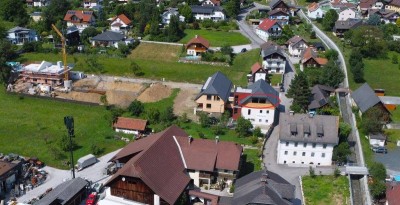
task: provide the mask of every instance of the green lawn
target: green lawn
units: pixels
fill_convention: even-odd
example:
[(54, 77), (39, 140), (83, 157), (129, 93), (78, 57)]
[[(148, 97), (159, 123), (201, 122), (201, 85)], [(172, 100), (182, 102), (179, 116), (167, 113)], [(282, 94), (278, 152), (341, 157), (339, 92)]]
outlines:
[(311, 205), (332, 205), (341, 204), (346, 205), (350, 204), (350, 199), (349, 182), (346, 176), (341, 176), (337, 178), (333, 176), (317, 176), (313, 178), (309, 176), (304, 176), (302, 179), (303, 185), (302, 187), (304, 194), (306, 204)]
[(249, 44), (250, 42), (248, 39), (238, 32), (233, 32), (217, 31), (201, 29), (199, 30), (186, 29), (184, 32), (185, 33), (185, 37), (180, 40), (179, 42), (184, 43), (186, 43), (196, 35), (198, 35), (204, 38), (209, 41), (211, 47), (221, 47), (225, 45), (234, 46), (234, 45), (238, 45)]
[[(2, 117), (2, 123), (0, 123), (1, 149), (1, 153), (16, 153), (25, 156), (36, 156), (45, 163), (49, 165), (62, 168), (67, 168), (61, 164), (61, 160), (56, 160), (50, 150), (54, 147), (57, 147), (58, 139), (67, 133), (63, 120), (64, 116), (70, 115), (74, 117), (75, 123), (75, 140), (78, 145), (78, 149), (74, 151), (74, 157), (75, 161), (79, 158), (92, 152), (90, 147), (93, 143), (104, 150), (103, 154), (110, 152), (122, 147), (125, 143), (121, 141), (117, 141), (113, 139), (114, 132), (111, 127), (110, 122), (110, 114), (104, 107), (98, 106), (91, 106), (72, 103), (59, 102), (52, 99), (47, 100), (30, 97), (19, 97), (18, 95), (6, 94), (3, 89), (0, 89), (0, 102), (2, 105), (0, 108), (0, 114)], [(65, 154), (65, 160), (70, 155)]]
[(271, 84), (272, 86), (276, 86), (278, 84), (282, 82), (282, 74), (269, 74), (270, 80), (271, 80)]
[(240, 176), (243, 176), (248, 174), (252, 172), (258, 171), (262, 169), (260, 157), (258, 155), (258, 150), (256, 149), (245, 149), (243, 153), (243, 159), (242, 166), (240, 172)]
[[(249, 72), (252, 65), (259, 60), (259, 48), (245, 53), (238, 54), (235, 58), (232, 66), (230, 67), (214, 66), (202, 64), (190, 64), (180, 63), (161, 58), (149, 59), (134, 58), (133, 60), (140, 66), (144, 74), (144, 75), (140, 77), (159, 80), (163, 78), (167, 81), (198, 83), (203, 83), (207, 78), (217, 71), (220, 71), (227, 75), (236, 85), (246, 85), (247, 80), (245, 75)], [(123, 58), (111, 58), (104, 55), (99, 55), (98, 59), (99, 63), (103, 65), (104, 69), (104, 74), (110, 75), (129, 76), (133, 76), (129, 68), (130, 66), (130, 60)], [(20, 57), (19, 61), (24, 62), (40, 61), (44, 60), (54, 62), (62, 59), (60, 54), (46, 53), (25, 53)], [(77, 64), (73, 70), (87, 71), (86, 67), (85, 56), (81, 54), (76, 54), (72, 56), (68, 56), (68, 62)]]

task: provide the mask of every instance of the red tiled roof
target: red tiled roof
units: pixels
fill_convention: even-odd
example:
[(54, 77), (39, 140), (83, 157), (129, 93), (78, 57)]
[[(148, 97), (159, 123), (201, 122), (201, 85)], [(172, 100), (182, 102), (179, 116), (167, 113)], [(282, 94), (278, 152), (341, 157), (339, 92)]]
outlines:
[(360, 0), (359, 5), (361, 9), (367, 9), (369, 8), (379, 0)]
[(259, 62), (258, 62), (254, 64), (253, 64), (251, 68), (251, 72), (252, 74), (256, 73), (259, 69), (263, 69)]
[(205, 39), (198, 35), (197, 35), (189, 41), (186, 45), (186, 49), (187, 48), (192, 44), (202, 44), (204, 47), (209, 48), (210, 46), (209, 42)]
[(319, 8), (319, 4), (315, 2), (311, 3), (309, 6), (308, 4), (308, 9), (311, 13), (312, 12), (318, 9)]
[(386, 186), (387, 187), (386, 192), (386, 197), (388, 205), (399, 205), (400, 203), (400, 184), (395, 184), (387, 183)]
[(128, 25), (132, 22), (131, 21), (126, 15), (122, 14), (119, 15), (115, 17), (111, 20), (111, 24), (117, 19), (119, 18), (124, 24)]
[(220, 6), (220, 0), (210, 0), (214, 5), (219, 6)]
[(269, 30), (270, 28), (276, 24), (278, 25), (276, 20), (266, 19), (265, 19), (259, 24), (258, 28), (265, 31)]
[(193, 190), (189, 190), (188, 194), (191, 196), (193, 196), (201, 198), (207, 199), (211, 201), (211, 205), (218, 205), (219, 197), (219, 196), (207, 193), (197, 191)]
[(319, 58), (316, 53), (315, 53), (311, 47), (307, 47), (303, 53), (302, 62), (304, 63), (311, 59), (312, 57), (319, 65), (323, 65), (327, 64), (328, 60), (325, 58)]
[(115, 128), (125, 129), (134, 130), (144, 131), (147, 124), (147, 120), (137, 119), (132, 118), (118, 117), (117, 122), (114, 123), (113, 126)]
[(65, 21), (71, 21), (72, 16), (76, 16), (79, 19), (84, 22), (89, 22), (91, 18), (93, 15), (93, 11), (74, 10), (68, 10), (64, 18)]
[(328, 59), (324, 58), (315, 58), (316, 62), (321, 65), (326, 65), (328, 61)]

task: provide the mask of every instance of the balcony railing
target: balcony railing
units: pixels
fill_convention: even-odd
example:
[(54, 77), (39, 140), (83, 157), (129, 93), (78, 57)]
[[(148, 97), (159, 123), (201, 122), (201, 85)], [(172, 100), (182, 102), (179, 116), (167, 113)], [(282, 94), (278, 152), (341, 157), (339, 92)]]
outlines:
[(205, 173), (199, 173), (199, 177), (202, 178), (211, 178), (211, 174)]

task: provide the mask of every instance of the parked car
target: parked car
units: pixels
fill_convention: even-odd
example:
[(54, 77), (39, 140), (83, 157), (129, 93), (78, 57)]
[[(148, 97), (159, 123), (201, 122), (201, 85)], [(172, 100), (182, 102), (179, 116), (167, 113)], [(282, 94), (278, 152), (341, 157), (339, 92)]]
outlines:
[(245, 48), (241, 49), (241, 53), (247, 52), (247, 50), (248, 49)]
[(94, 192), (92, 193), (88, 196), (88, 197), (86, 201), (86, 205), (95, 205), (97, 200), (97, 194), (98, 193)]
[(387, 149), (384, 147), (373, 147), (371, 148), (373, 152), (378, 153), (382, 153), (386, 154), (387, 153)]

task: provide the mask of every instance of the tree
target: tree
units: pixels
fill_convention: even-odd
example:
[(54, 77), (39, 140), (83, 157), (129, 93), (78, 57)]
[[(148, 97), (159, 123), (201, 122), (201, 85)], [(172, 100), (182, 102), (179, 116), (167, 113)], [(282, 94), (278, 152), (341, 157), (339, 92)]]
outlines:
[(339, 142), (347, 142), (348, 137), (350, 134), (352, 130), (352, 128), (350, 124), (344, 122), (340, 122), (339, 125)]
[(130, 49), (129, 48), (125, 43), (121, 42), (119, 43), (118, 44), (118, 50), (119, 50), (121, 55), (124, 57), (130, 53)]
[(370, 186), (370, 190), (373, 197), (373, 198), (377, 200), (380, 199), (384, 198), (386, 191), (386, 186), (384, 182), (382, 181), (374, 181)]
[(329, 60), (333, 61), (337, 61), (338, 59), (338, 52), (336, 50), (330, 49), (329, 50), (325, 52), (325, 57)]
[(372, 164), (369, 169), (369, 174), (374, 178), (378, 180), (383, 181), (386, 179), (387, 173), (385, 166), (381, 163), (380, 162), (376, 162)]
[(347, 156), (351, 154), (350, 146), (349, 146), (348, 142), (341, 142), (340, 144), (334, 147), (333, 152), (332, 160), (341, 163), (345, 163), (347, 160)]
[(103, 71), (103, 65), (98, 62), (98, 59), (96, 55), (89, 55), (86, 57), (86, 61), (87, 67), (88, 72), (96, 74), (101, 74)]
[(151, 122), (149, 123), (153, 123), (155, 124), (159, 122), (160, 117), (160, 113), (158, 109), (152, 108), (146, 111), (146, 113), (147, 119)]
[(229, 0), (225, 5), (225, 10), (227, 14), (230, 18), (236, 18), (240, 11), (240, 0)]
[(142, 102), (141, 102), (136, 99), (129, 105), (128, 109), (131, 114), (135, 116), (139, 116), (144, 110), (144, 106)]
[(199, 115), (199, 119), (200, 123), (203, 128), (209, 127), (211, 124), (210, 118), (209, 118), (208, 114), (204, 112), (201, 112), (197, 115)]
[(168, 41), (172, 42), (176, 42), (177, 41), (182, 37), (183, 33), (184, 32), (180, 29), (178, 16), (174, 15), (172, 15), (170, 19), (170, 22), (167, 28)]
[(343, 82), (344, 78), (345, 77), (343, 72), (342, 69), (340, 69), (338, 65), (336, 65), (331, 59), (325, 66), (322, 71), (322, 75), (320, 77), (320, 83), (326, 85), (330, 86), (335, 88), (338, 87), (341, 82)]
[(165, 110), (160, 113), (160, 121), (164, 123), (168, 124), (172, 123), (175, 119), (176, 117), (173, 112), (173, 108), (172, 106), (168, 106)]
[(70, 1), (62, 0), (51, 0), (49, 5), (48, 5), (44, 8), (42, 16), (43, 16), (43, 20), (46, 30), (51, 30), (51, 24), (55, 24), (56, 22), (64, 20), (63, 19), (63, 18), (68, 10), (71, 9)]
[(101, 33), (101, 32), (96, 29), (95, 27), (91, 26), (88, 27), (82, 31), (80, 38), (81, 38), (81, 42), (84, 43), (89, 43), (90, 38), (95, 36)]
[(392, 59), (392, 63), (394, 64), (398, 64), (398, 58), (396, 54), (393, 54)]
[(390, 119), (389, 118), (388, 114), (384, 112), (381, 108), (377, 107), (373, 107), (364, 112), (362, 116), (361, 127), (366, 133), (378, 133), (382, 131), (384, 122), (388, 121)]
[(0, 15), (2, 19), (7, 21), (14, 22), (18, 25), (20, 26), (24, 26), (28, 24), (30, 18), (26, 11), (24, 3), (25, 3), (25, 1), (19, 0), (1, 0), (0, 3), (1, 4), (0, 9)]
[(261, 131), (260, 127), (256, 127), (253, 132), (253, 136), (259, 138), (263, 137), (263, 135)]
[(143, 73), (140, 66), (135, 62), (133, 61), (131, 61), (130, 66), (130, 68), (132, 72), (135, 76), (139, 76), (143, 75)]
[(373, 14), (368, 18), (367, 23), (369, 25), (376, 26), (380, 24), (381, 23), (381, 19), (379, 15), (375, 14)]
[(65, 134), (59, 139), (58, 144), (61, 150), (63, 150), (65, 152), (72, 150), (71, 149), (73, 150), (77, 148), (77, 144), (74, 139), (74, 138), (71, 139), (72, 143), (70, 143), (70, 137), (67, 135)]
[(291, 84), (287, 93), (287, 97), (292, 98), (293, 98), (293, 103), (291, 109), (296, 110), (292, 108), (297, 108), (296, 111), (305, 113), (308, 109), (309, 100), (311, 96), (311, 92), (309, 88), (309, 86), (306, 75), (305, 76), (304, 72), (301, 72), (296, 75)]
[(235, 130), (239, 137), (244, 137), (248, 135), (250, 129), (253, 127), (250, 121), (242, 117), (239, 117), (237, 121), (237, 124)]
[(9, 84), (11, 73), (11, 69), (10, 67), (6, 65), (6, 62), (16, 57), (15, 48), (8, 40), (4, 39), (0, 39), (0, 83), (4, 85), (5, 87)]
[(338, 19), (338, 15), (336, 11), (332, 9), (330, 9), (325, 15), (323, 18), (322, 23), (323, 29), (327, 31), (331, 31), (335, 24), (335, 23)]
[(233, 48), (228, 45), (225, 45), (221, 47), (221, 52), (225, 55), (227, 55), (232, 56), (233, 54)]
[(349, 61), (350, 67), (350, 69), (353, 74), (353, 78), (355, 82), (360, 83), (364, 82), (364, 67), (363, 58), (361, 54), (359, 49), (353, 49), (350, 55)]
[(190, 23), (193, 21), (193, 16), (191, 7), (187, 4), (186, 4), (181, 7), (180, 6), (179, 13), (179, 14), (183, 16), (184, 18), (185, 16), (185, 22)]
[(313, 31), (311, 31), (310, 35), (310, 39), (316, 39), (316, 33), (313, 29)]

